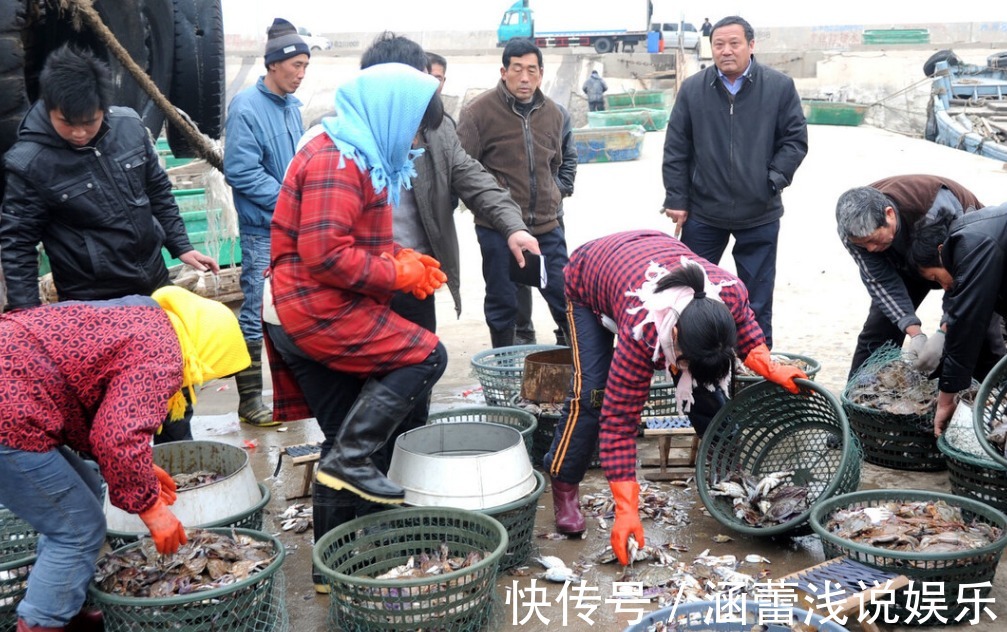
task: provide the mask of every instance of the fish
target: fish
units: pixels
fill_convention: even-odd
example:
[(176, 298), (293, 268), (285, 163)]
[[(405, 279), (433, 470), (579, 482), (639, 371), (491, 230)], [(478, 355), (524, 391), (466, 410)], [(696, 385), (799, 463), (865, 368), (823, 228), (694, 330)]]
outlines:
[(567, 564), (560, 558), (555, 556), (543, 555), (534, 559), (546, 569), (555, 568), (566, 568)]
[(566, 567), (553, 567), (547, 569), (542, 575), (543, 578), (551, 582), (562, 583), (568, 582), (578, 584), (582, 581), (582, 577), (572, 570)]

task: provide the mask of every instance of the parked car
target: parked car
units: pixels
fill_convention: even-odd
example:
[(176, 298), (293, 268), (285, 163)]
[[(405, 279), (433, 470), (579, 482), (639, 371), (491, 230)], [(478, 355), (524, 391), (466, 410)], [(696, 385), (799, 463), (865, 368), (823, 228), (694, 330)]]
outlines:
[(332, 49), (333, 46), (332, 41), (325, 37), (321, 36), (312, 35), (310, 31), (303, 27), (299, 27), (297, 30), (299, 34), (311, 51), (328, 50)]
[[(666, 48), (674, 48), (680, 45), (684, 48), (690, 50), (698, 50), (701, 35), (693, 23), (681, 22), (674, 22), (670, 23), (658, 23), (652, 24), (651, 30), (660, 30)], [(681, 32), (679, 29), (681, 24)]]

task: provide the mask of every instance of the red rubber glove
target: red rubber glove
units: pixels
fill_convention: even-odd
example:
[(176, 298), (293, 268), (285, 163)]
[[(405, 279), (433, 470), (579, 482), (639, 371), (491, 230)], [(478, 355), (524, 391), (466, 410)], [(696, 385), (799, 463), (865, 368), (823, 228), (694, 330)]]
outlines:
[(153, 506), (138, 515), (149, 530), (159, 553), (166, 555), (174, 554), (182, 544), (187, 543), (187, 536), (181, 523), (169, 510), (159, 496)]
[(420, 259), (420, 255), (411, 249), (402, 249), (394, 257), (387, 253), (382, 254), (382, 257), (392, 262), (395, 269), (395, 279), (393, 283), (393, 289), (411, 292), (416, 285), (424, 281), (426, 273), (426, 267)]
[(629, 536), (633, 535), (639, 548), (644, 546), (644, 532), (639, 515), (638, 504), (639, 484), (635, 481), (628, 481), (610, 482), (610, 487), (616, 504), (615, 519), (610, 538), (612, 548), (620, 563), (624, 566), (629, 565), (630, 561), (627, 545)]
[(795, 394), (800, 390), (794, 380), (798, 378), (807, 379), (807, 375), (797, 367), (778, 364), (771, 359), (770, 350), (765, 344), (761, 344), (752, 350), (744, 360), (744, 365), (769, 381), (779, 385), (788, 391)]
[(440, 263), (434, 258), (428, 255), (420, 255), (419, 258), (425, 267), (425, 271), (424, 280), (415, 287), (412, 292), (417, 299), (422, 300), (433, 294), (435, 290), (441, 287), (447, 280), (446, 274), (440, 268)]
[(165, 470), (154, 464), (153, 469), (159, 485), (159, 496), (165, 505), (173, 505), (177, 498), (177, 484)]

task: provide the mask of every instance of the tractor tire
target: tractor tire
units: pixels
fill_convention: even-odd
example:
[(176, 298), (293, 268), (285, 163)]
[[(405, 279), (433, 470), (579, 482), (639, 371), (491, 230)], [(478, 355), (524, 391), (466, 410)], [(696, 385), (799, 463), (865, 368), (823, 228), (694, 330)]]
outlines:
[(26, 4), (24, 0), (0, 0), (0, 157), (16, 141), (19, 124), (30, 105), (25, 75), (25, 51), (21, 33), (26, 23)]
[(947, 61), (949, 66), (956, 66), (961, 65), (962, 61), (954, 52), (948, 49), (944, 49), (936, 52), (926, 60), (923, 66), (923, 71), (925, 76), (929, 77), (933, 76), (937, 62)]
[[(172, 103), (187, 114), (196, 124), (201, 132), (213, 138), (219, 138), (223, 127), (226, 87), (223, 20), (220, 0), (174, 0), (174, 65), (170, 91)], [(167, 137), (171, 150), (176, 157), (196, 157), (195, 151), (182, 132), (169, 123), (167, 129)]]

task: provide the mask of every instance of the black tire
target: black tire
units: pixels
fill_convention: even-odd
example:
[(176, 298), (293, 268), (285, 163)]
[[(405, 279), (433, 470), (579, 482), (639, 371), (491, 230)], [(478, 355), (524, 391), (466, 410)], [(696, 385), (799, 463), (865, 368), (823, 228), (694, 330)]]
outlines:
[[(19, 124), (30, 104), (25, 76), (25, 52), (22, 36), (26, 21), (26, 10), (24, 0), (0, 0), (0, 157), (16, 141)], [(2, 181), (0, 181), (0, 190), (2, 190)]]
[[(171, 99), (173, 104), (187, 113), (203, 133), (213, 138), (220, 138), (224, 118), (225, 78), (224, 36), (222, 12), (220, 0), (173, 0), (175, 13), (174, 54), (174, 66), (171, 84)], [(173, 154), (178, 157), (196, 157), (195, 151), (181, 132), (169, 123), (167, 129), (167, 138)]]
[[(141, 17), (144, 30), (144, 42), (147, 53), (145, 70), (161, 93), (167, 98), (170, 92), (173, 69), (174, 34), (173, 23), (174, 8), (172, 0), (141, 0)], [(144, 94), (142, 108), (138, 110), (145, 124), (155, 137), (159, 136), (163, 129), (165, 114), (148, 95)]]
[(598, 54), (605, 54), (611, 52), (613, 48), (613, 43), (611, 39), (607, 38), (598, 38), (594, 44), (594, 48)]
[(923, 71), (925, 76), (930, 77), (934, 75), (936, 63), (943, 61), (947, 61), (949, 66), (956, 66), (961, 65), (962, 61), (954, 52), (948, 49), (944, 49), (938, 51), (929, 57), (925, 62), (923, 66)]

